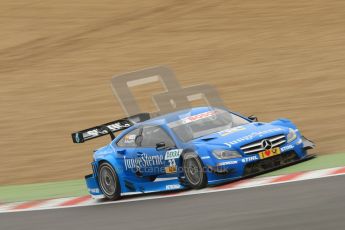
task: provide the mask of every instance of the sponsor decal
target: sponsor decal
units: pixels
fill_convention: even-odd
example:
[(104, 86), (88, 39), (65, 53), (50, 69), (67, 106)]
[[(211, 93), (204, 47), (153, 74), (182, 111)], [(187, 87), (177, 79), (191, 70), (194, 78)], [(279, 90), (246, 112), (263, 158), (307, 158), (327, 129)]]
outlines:
[(227, 129), (219, 132), (217, 133), (221, 136), (226, 136), (233, 133), (240, 131), (245, 130), (245, 127), (241, 126), (237, 126), (239, 127), (233, 127), (235, 128)]
[[(131, 124), (122, 124), (119, 122), (117, 123), (116, 123), (108, 125), (107, 126), (110, 130), (114, 132), (115, 131), (125, 128), (127, 128), (131, 126)], [(94, 129), (86, 132), (86, 137), (93, 136), (91, 137), (96, 137), (100, 135), (101, 134), (106, 134), (109, 132), (106, 130), (100, 130), (97, 128)]]
[(165, 172), (168, 174), (175, 173), (177, 171), (176, 166), (167, 166), (169, 167), (165, 167)]
[(126, 135), (124, 141), (125, 143), (129, 144), (130, 143), (134, 143), (136, 136), (135, 134), (128, 134), (130, 135)]
[(183, 150), (181, 149), (173, 149), (175, 150), (170, 150), (165, 153), (165, 160), (175, 159), (179, 158)]
[(255, 132), (243, 137), (236, 139), (233, 141), (225, 143), (224, 144), (230, 148), (232, 147), (232, 145), (238, 144), (245, 141), (249, 141), (257, 137), (263, 137), (263, 135), (280, 131), (284, 131), (283, 130), (282, 128), (272, 128), (274, 129), (270, 129), (258, 132)]
[(202, 159), (210, 159), (210, 156), (204, 156), (202, 157), (200, 158)]
[(128, 169), (138, 168), (149, 167), (158, 166), (163, 164), (163, 156), (161, 155), (156, 155), (150, 156), (144, 153), (142, 156), (135, 158), (128, 158), (124, 157), (124, 162), (126, 171)]
[(177, 170), (176, 161), (174, 159), (170, 159), (168, 160), (169, 166), (167, 167), (165, 167), (165, 172), (169, 174), (171, 173), (175, 173)]
[(288, 145), (281, 148), (281, 150), (282, 152), (290, 150), (294, 148), (294, 146), (292, 145)]
[(222, 162), (217, 164), (217, 166), (224, 166), (229, 165), (233, 165), (238, 163), (238, 161), (228, 161), (226, 162)]
[(90, 189), (91, 188), (88, 189), (89, 193), (93, 194), (96, 193), (96, 194), (100, 193), (100, 190), (97, 188), (92, 188)]
[(166, 189), (168, 190), (179, 189), (181, 186), (178, 184), (173, 184), (171, 185), (166, 185)]
[(209, 117), (215, 116), (216, 114), (216, 112), (214, 111), (210, 111), (206, 112), (195, 115), (188, 117), (182, 119), (182, 123), (185, 124), (186, 124), (199, 120)]
[(242, 163), (247, 163), (252, 161), (259, 160), (258, 156), (254, 155), (256, 156), (252, 156), (244, 158), (240, 161), (242, 161)]
[(275, 147), (277, 148), (268, 149), (264, 151), (260, 152), (259, 151), (259, 155), (260, 159), (262, 159), (270, 157), (277, 155), (279, 155), (281, 152), (279, 147)]

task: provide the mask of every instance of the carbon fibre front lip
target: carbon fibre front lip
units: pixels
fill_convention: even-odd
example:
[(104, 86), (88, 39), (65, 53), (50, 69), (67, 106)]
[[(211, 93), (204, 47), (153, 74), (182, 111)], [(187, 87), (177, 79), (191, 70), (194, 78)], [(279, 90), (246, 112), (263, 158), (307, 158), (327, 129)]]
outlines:
[[(254, 177), (267, 173), (280, 169), (294, 165), (302, 162), (310, 160), (318, 156), (315, 154), (309, 154), (302, 158), (286, 164), (275, 167), (256, 173), (251, 174), (249, 175), (238, 177), (232, 180), (229, 178), (230, 179), (219, 183), (213, 184), (210, 186), (215, 186), (227, 183), (230, 181), (234, 181), (233, 182)], [(223, 174), (224, 176), (224, 173), (220, 172), (210, 171), (216, 174)]]

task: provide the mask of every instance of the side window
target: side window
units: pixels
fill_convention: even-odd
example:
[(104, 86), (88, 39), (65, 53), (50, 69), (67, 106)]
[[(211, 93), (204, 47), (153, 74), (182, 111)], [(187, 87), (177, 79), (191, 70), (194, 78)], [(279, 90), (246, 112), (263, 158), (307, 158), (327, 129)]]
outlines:
[(164, 142), (167, 147), (171, 147), (175, 146), (174, 142), (173, 141), (170, 137), (161, 127), (157, 126), (147, 126), (143, 128), (142, 137), (141, 147), (156, 147), (156, 144), (162, 142)]
[(139, 134), (140, 128), (138, 128), (128, 133), (124, 136), (117, 142), (117, 146), (122, 147), (136, 147), (135, 139)]

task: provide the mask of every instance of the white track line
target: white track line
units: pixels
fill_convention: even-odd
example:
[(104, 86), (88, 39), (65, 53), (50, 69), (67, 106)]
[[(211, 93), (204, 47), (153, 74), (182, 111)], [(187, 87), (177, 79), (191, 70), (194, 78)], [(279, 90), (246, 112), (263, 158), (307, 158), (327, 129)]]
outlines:
[[(248, 179), (215, 187), (211, 187), (200, 190), (190, 190), (172, 193), (153, 195), (141, 196), (133, 198), (128, 197), (118, 201), (108, 202), (101, 202), (90, 197), (76, 197), (52, 199), (41, 202), (38, 201), (36, 206), (35, 201), (21, 202), (2, 204), (0, 206), (0, 213), (30, 211), (39, 210), (56, 209), (87, 206), (101, 205), (132, 202), (165, 198), (201, 194), (210, 193), (233, 190), (265, 186), (275, 184), (280, 184), (298, 181), (329, 177), (341, 175), (345, 175), (345, 167), (335, 167), (337, 168), (324, 169), (312, 171), (295, 173), (286, 175)], [(28, 206), (28, 208), (18, 209), (13, 208), (20, 206)]]

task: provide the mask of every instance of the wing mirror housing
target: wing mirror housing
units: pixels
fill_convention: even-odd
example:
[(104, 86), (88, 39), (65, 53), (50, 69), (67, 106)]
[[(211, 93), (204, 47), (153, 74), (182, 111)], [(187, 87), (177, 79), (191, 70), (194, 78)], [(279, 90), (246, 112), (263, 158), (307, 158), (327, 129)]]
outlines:
[(140, 146), (143, 139), (143, 136), (141, 135), (137, 135), (139, 136), (136, 136), (135, 140), (135, 144), (138, 146)]

